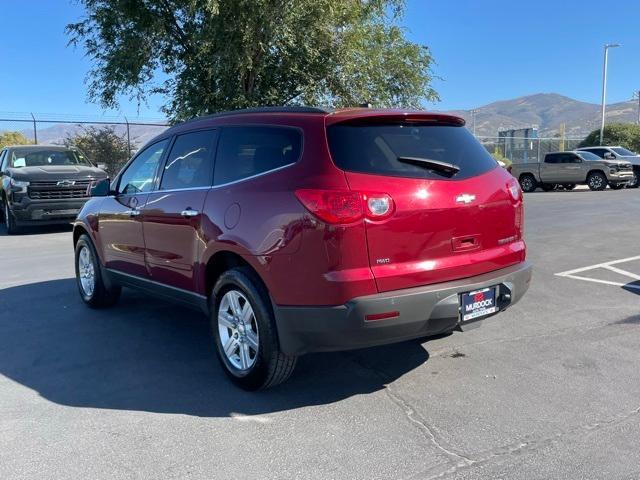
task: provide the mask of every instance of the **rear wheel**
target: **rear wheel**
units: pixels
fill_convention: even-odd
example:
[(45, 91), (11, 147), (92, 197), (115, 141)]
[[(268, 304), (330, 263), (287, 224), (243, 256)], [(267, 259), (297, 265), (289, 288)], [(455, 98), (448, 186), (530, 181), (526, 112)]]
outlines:
[(287, 355), (280, 351), (271, 303), (265, 288), (249, 268), (239, 267), (227, 271), (221, 275), (214, 288), (211, 300), (211, 328), (216, 348), (217, 355), (226, 373), (233, 383), (246, 390), (256, 390), (274, 386), (287, 380), (293, 371), (296, 363), (296, 357)]
[(605, 176), (602, 172), (592, 172), (589, 176), (587, 180), (588, 187), (594, 191), (601, 191), (606, 189), (607, 184), (607, 180)]
[(77, 284), (81, 298), (90, 308), (106, 308), (114, 305), (119, 299), (121, 292), (121, 286), (111, 285), (106, 283), (102, 273), (101, 265), (91, 239), (85, 233), (77, 240), (75, 251), (75, 267)]
[(535, 191), (537, 187), (537, 183), (534, 177), (529, 174), (525, 174), (520, 177), (519, 181), (521, 188), (523, 192), (530, 193)]

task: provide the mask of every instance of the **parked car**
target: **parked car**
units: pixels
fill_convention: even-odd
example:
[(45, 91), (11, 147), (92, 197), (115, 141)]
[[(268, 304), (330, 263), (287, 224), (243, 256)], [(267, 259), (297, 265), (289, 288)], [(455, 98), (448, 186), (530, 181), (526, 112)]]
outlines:
[(609, 160), (621, 160), (630, 162), (633, 166), (634, 177), (628, 186), (630, 188), (636, 188), (639, 186), (640, 172), (640, 155), (621, 146), (595, 146), (593, 147), (585, 147), (577, 149), (580, 151), (586, 151), (597, 155), (599, 158)]
[(522, 195), (517, 181), (501, 168), (457, 117), (426, 112), (362, 109), (332, 111), (313, 108), (296, 107), (245, 110), (195, 119), (170, 128), (145, 146), (114, 179), (100, 182), (76, 220), (73, 234), (77, 283), (82, 300), (91, 308), (108, 307), (117, 301), (122, 287), (135, 287), (194, 306), (209, 314), (217, 354), (226, 373), (237, 385), (250, 390), (271, 386), (288, 379), (300, 354), (375, 346), (452, 331), (502, 311), (522, 298), (530, 283), (531, 267), (525, 260)]
[(604, 190), (608, 185), (613, 189), (624, 188), (633, 178), (632, 165), (626, 161), (602, 159), (592, 153), (585, 151), (567, 151), (546, 154), (543, 163), (521, 163), (513, 164), (511, 174), (518, 179), (523, 192), (533, 192), (539, 187), (546, 191), (550, 191), (560, 186), (566, 189), (573, 189), (578, 184), (587, 184), (591, 190)]
[(21, 226), (63, 223), (71, 223), (89, 198), (89, 188), (92, 183), (107, 177), (106, 173), (92, 164), (78, 149), (59, 146), (32, 146), (8, 146), (0, 151), (0, 197), (2, 216), (9, 234), (15, 234)]

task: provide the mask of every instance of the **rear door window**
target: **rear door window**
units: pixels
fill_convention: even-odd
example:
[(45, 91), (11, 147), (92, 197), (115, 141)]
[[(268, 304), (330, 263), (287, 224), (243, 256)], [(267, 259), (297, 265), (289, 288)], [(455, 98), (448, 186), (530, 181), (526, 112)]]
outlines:
[(174, 142), (164, 167), (160, 186), (160, 190), (183, 189), (211, 186), (213, 169), (213, 154), (215, 147), (216, 134), (215, 130), (204, 130), (179, 135)]
[(250, 126), (246, 127), (226, 127), (221, 130), (214, 170), (214, 185), (222, 185), (251, 177), (281, 168), (294, 163), (299, 159), (302, 148), (302, 137), (299, 130), (288, 127), (262, 126)]
[(560, 156), (555, 154), (550, 154), (552, 155), (546, 155), (544, 161), (545, 163), (552, 164), (560, 163)]
[(467, 178), (479, 175), (497, 167), (497, 163), (484, 147), (479, 143), (467, 129), (461, 126), (437, 125), (399, 122), (386, 124), (337, 124), (329, 127), (327, 131), (330, 149), (333, 160), (338, 167), (347, 171), (388, 176), (416, 178), (448, 179), (449, 175), (421, 166), (400, 161), (398, 157), (411, 157), (455, 164), (461, 170), (449, 178), (454, 180)]

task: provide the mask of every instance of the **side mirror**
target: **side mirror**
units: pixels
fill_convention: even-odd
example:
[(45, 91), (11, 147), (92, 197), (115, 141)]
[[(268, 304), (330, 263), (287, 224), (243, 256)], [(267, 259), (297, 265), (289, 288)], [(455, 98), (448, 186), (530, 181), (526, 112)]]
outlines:
[(92, 185), (90, 188), (90, 197), (103, 197), (108, 196), (111, 192), (110, 178), (105, 178)]

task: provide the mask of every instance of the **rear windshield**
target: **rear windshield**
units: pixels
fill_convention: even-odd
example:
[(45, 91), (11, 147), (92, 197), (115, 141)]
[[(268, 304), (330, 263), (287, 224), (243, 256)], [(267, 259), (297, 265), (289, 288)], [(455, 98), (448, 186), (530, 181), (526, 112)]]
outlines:
[(61, 150), (55, 149), (49, 150), (39, 149), (35, 150), (15, 150), (10, 153), (10, 167), (15, 168), (42, 166), (71, 166), (75, 165), (88, 166), (92, 166), (90, 162), (81, 154), (72, 150)]
[[(328, 127), (328, 137), (332, 158), (338, 167), (346, 171), (400, 177), (439, 179), (463, 179), (479, 175), (497, 167), (497, 162), (466, 128), (458, 126), (405, 123), (381, 124), (363, 125), (338, 124)], [(413, 157), (450, 163), (460, 168), (459, 172), (451, 176), (429, 168), (399, 161), (397, 157)]]

